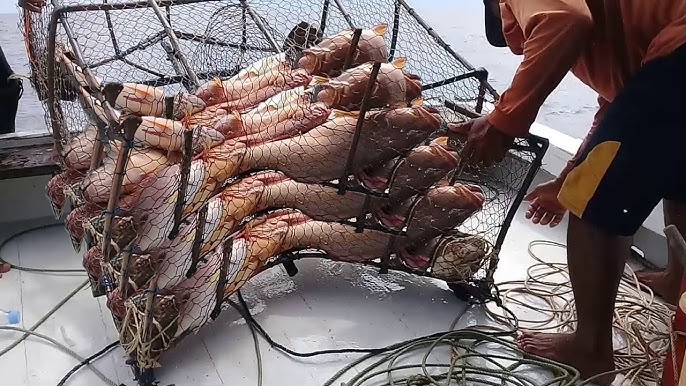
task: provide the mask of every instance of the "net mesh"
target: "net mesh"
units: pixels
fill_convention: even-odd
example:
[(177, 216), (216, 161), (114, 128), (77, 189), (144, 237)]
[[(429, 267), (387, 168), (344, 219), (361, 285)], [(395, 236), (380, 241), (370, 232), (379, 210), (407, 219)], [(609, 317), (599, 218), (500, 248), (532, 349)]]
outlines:
[(63, 171), (45, 187), (57, 217), (67, 214), (66, 226), (77, 251), (85, 241), (84, 264), (96, 286), (104, 288), (125, 348), (143, 369), (159, 366), (159, 355), (216, 316), (224, 302), (254, 275), (275, 265), (307, 256), (379, 266), (382, 271), (399, 270), (473, 287), (472, 295), (487, 299), (492, 296), (492, 277), (503, 236), (546, 147), (535, 138), (519, 139), (504, 161), (491, 167), (469, 167), (457, 173), (463, 139), (447, 125), (475, 116), (496, 97), (483, 75), (449, 49), (404, 1), (302, 1), (298, 2), (181, 0), (152, 2), (56, 1), (64, 7), (25, 17), (26, 40), (37, 88), (53, 131)]

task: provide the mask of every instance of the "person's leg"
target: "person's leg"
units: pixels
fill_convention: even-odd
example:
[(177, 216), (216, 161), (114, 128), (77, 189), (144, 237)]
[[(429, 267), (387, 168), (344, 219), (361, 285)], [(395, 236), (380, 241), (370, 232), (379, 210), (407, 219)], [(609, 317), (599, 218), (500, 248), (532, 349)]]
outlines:
[[(680, 287), (684, 271), (680, 263), (672, 256), (670, 251), (665, 269), (657, 271), (647, 270), (642, 270), (635, 273), (640, 282), (646, 285), (656, 294), (660, 296), (669, 304), (676, 305), (679, 295)], [(663, 210), (665, 226), (672, 224), (676, 226), (681, 233), (686, 235), (686, 205), (677, 202), (672, 200), (664, 200)]]
[[(686, 159), (677, 144), (684, 143), (686, 136), (677, 116), (664, 114), (686, 102), (686, 97), (675, 92), (665, 108), (662, 100), (654, 98), (664, 82), (673, 81), (686, 88), (686, 75), (678, 74), (680, 66), (686, 65), (686, 47), (666, 59), (647, 64), (629, 81), (610, 106), (582, 156), (564, 182), (558, 198), (570, 212), (567, 250), (570, 278), (573, 289), (578, 319), (575, 333), (569, 334), (523, 334), (518, 343), (524, 351), (564, 362), (578, 369), (584, 379), (614, 369), (612, 342), (612, 320), (615, 298), (625, 262), (630, 253), (630, 236), (634, 234), (678, 177), (669, 171), (677, 164), (675, 154), (679, 154), (682, 164)], [(609, 384), (615, 376), (609, 376), (594, 380), (595, 384)]]
[(0, 46), (0, 134), (11, 133), (15, 131), (15, 122), (18, 106), (22, 93), (22, 87), (21, 80), (17, 79), (9, 79), (13, 72)]

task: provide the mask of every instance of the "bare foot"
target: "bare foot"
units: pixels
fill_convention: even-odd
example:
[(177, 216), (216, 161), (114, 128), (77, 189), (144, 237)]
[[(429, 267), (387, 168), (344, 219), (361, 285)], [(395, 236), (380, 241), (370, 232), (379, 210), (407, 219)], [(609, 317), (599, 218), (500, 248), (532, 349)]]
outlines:
[[(518, 339), (517, 343), (520, 349), (528, 353), (542, 357), (571, 366), (579, 371), (582, 379), (588, 379), (595, 376), (615, 369), (613, 356), (611, 347), (607, 354), (600, 354), (597, 348), (586, 348), (578, 342), (573, 334), (551, 334), (524, 332)], [(598, 385), (610, 385), (613, 381), (616, 375), (609, 375), (598, 378), (595, 378), (592, 383)]]
[(647, 286), (657, 295), (663, 298), (664, 301), (672, 305), (676, 305), (678, 301), (681, 284), (681, 276), (674, 278), (675, 275), (670, 275), (667, 270), (661, 271), (654, 271), (642, 270), (635, 273), (640, 283), (641, 283)]

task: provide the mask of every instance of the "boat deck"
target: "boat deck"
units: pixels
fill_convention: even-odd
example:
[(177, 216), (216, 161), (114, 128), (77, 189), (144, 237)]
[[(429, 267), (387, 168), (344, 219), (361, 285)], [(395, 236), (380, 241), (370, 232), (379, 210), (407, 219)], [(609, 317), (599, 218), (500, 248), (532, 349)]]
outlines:
[[(416, 337), (449, 330), (454, 320), (464, 314), (467, 306), (456, 298), (444, 283), (403, 274), (380, 275), (375, 269), (314, 259), (297, 262), (299, 273), (291, 279), (280, 266), (255, 277), (242, 291), (256, 319), (276, 341), (296, 351), (308, 351), (349, 347), (379, 347)], [(238, 385), (256, 385), (258, 375), (253, 341), (249, 328), (237, 312), (229, 307), (213, 323), (188, 337), (162, 358), (163, 367), (155, 372), (160, 385), (195, 386)], [(54, 338), (85, 358), (118, 339), (104, 296), (95, 300), (86, 286), (36, 330)], [(87, 278), (81, 274), (40, 274), (13, 270), (0, 278), (0, 308), (21, 310), (23, 327), (29, 328)], [(49, 343), (31, 337), (0, 359), (0, 374), (4, 385), (55, 385), (78, 362)], [(74, 253), (66, 232), (61, 226), (53, 226), (14, 238), (0, 252), (4, 259), (22, 266), (60, 269), (81, 267), (81, 254)], [(269, 347), (265, 340), (259, 340), (264, 368), (264, 385), (320, 385), (359, 355), (355, 354), (322, 356), (306, 359), (293, 359)], [(527, 267), (533, 263), (527, 252), (529, 242), (540, 239), (564, 242), (565, 222), (555, 229), (533, 225), (525, 220), (522, 206), (516, 217), (501, 253), (501, 261), (496, 276), (497, 281), (524, 279)], [(118, 384), (135, 385), (122, 348), (118, 346), (93, 365)], [(68, 386), (91, 386), (104, 384), (89, 368), (83, 367), (67, 382)], [(564, 252), (561, 248), (542, 249), (549, 261), (564, 261)], [(19, 337), (19, 333), (0, 331), (0, 347), (4, 347)], [(478, 313), (470, 313), (457, 326), (480, 323)]]

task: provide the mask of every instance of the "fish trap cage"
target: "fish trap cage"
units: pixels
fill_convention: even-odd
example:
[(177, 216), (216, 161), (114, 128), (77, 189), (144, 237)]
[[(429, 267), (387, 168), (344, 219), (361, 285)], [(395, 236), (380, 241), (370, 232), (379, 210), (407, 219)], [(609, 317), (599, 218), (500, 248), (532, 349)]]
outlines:
[(85, 241), (84, 261), (96, 296), (106, 294), (124, 346), (136, 367), (149, 374), (164, 351), (217, 316), (223, 304), (255, 274), (282, 263), (291, 276), (297, 272), (294, 260), (316, 257), (376, 266), (382, 273), (401, 271), (446, 281), (459, 297), (474, 301), (496, 300), (493, 278), (504, 237), (548, 147), (547, 140), (534, 136), (517, 140), (503, 162), (489, 167), (460, 166), (458, 155), (465, 139), (449, 125), (477, 117), (499, 97), (488, 83), (486, 70), (474, 68), (447, 45), (404, 0), (304, 0), (280, 3), (266, 0), (53, 1), (42, 15), (26, 14), (23, 19), (34, 84), (46, 110), (62, 171), (45, 188), (58, 218), (67, 214), (65, 223), (77, 251)]

